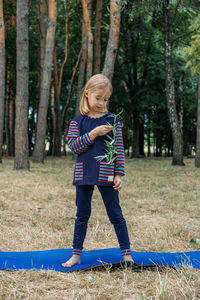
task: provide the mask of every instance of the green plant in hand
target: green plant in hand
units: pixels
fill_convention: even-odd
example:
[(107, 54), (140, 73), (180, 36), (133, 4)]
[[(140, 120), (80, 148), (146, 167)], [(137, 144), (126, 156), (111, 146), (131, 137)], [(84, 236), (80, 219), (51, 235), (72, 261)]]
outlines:
[(114, 119), (114, 123), (113, 125), (108, 122), (107, 121), (107, 125), (111, 126), (112, 128), (113, 133), (113, 137), (107, 134), (106, 136), (109, 140), (104, 139), (106, 146), (105, 152), (106, 151), (105, 155), (96, 156), (95, 159), (99, 162), (105, 159), (107, 163), (113, 163), (116, 158), (116, 154), (118, 153), (115, 148), (116, 148), (116, 127), (115, 129), (116, 122), (116, 118), (120, 116), (122, 114), (123, 110), (121, 112), (116, 115), (112, 114), (112, 116)]

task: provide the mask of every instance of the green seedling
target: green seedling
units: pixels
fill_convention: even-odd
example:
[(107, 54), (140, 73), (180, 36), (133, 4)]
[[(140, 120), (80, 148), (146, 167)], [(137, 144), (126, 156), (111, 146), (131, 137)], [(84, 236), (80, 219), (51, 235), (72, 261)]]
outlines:
[(104, 140), (106, 145), (106, 149), (103, 149), (107, 152), (103, 155), (97, 156), (95, 157), (96, 161), (100, 162), (101, 161), (105, 159), (108, 164), (113, 163), (116, 158), (116, 155), (114, 154), (118, 154), (118, 153), (115, 148), (116, 148), (116, 127), (115, 129), (116, 122), (116, 118), (120, 116), (123, 111), (123, 109), (121, 112), (116, 115), (112, 114), (112, 116), (114, 119), (114, 123), (113, 125), (108, 122), (107, 121), (107, 125), (111, 126), (112, 128), (113, 133), (113, 137), (107, 134), (106, 137), (111, 141), (105, 140)]

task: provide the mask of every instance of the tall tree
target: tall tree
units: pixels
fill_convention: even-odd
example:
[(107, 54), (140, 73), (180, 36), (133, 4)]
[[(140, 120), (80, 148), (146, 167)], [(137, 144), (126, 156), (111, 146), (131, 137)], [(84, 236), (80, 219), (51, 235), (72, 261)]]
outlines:
[(44, 163), (45, 149), (46, 127), (48, 106), (50, 94), (51, 75), (52, 71), (53, 54), (55, 41), (56, 21), (56, 16), (57, 12), (56, 7), (56, 0), (48, 0), (48, 22), (46, 38), (45, 56), (44, 61), (40, 91), (40, 99), (38, 115), (36, 134), (36, 138), (34, 150), (33, 155), (33, 162), (38, 163)]
[(178, 117), (176, 106), (175, 98), (174, 77), (173, 62), (172, 64), (173, 56), (173, 47), (172, 30), (172, 26), (176, 16), (181, 0), (177, 1), (173, 12), (171, 11), (170, 0), (163, 0), (163, 10), (165, 30), (165, 58), (166, 80), (166, 94), (168, 113), (171, 128), (172, 132), (173, 142), (173, 154), (172, 165), (184, 165), (183, 158), (183, 146), (181, 130), (181, 126)]
[[(82, 38), (81, 51), (82, 55), (81, 55), (79, 71), (77, 89), (77, 95), (76, 106), (75, 115), (79, 115), (80, 111), (79, 110), (80, 103), (82, 92), (83, 87), (85, 78), (85, 72), (87, 57), (88, 41), (87, 37), (85, 20), (86, 19), (82, 18)], [(82, 11), (84, 7), (82, 5)]]
[(46, 32), (46, 28), (47, 10), (46, 1), (44, 0), (38, 0), (39, 21), (40, 39), (40, 52), (39, 50), (40, 61), (39, 68), (40, 66), (39, 75), (39, 83), (38, 85), (40, 89), (41, 83), (42, 75), (44, 64), (45, 50), (45, 46), (46, 38), (45, 40)]
[(15, 128), (15, 106), (16, 84), (16, 42), (15, 44), (16, 38), (16, 4), (13, 0), (12, 3), (8, 1), (5, 1), (4, 4), (5, 23), (6, 41), (6, 51), (7, 55), (6, 60), (7, 69), (6, 76), (6, 97), (5, 118), (5, 122), (6, 144), (6, 156), (14, 156), (14, 144), (15, 136), (14, 132)]
[(92, 76), (93, 70), (93, 36), (91, 28), (92, 16), (92, 1), (90, 0), (82, 0), (83, 17), (83, 21), (85, 25), (87, 38), (87, 60), (87, 73), (86, 80), (90, 80), (88, 79)]
[(17, 39), (16, 43), (17, 47), (17, 77), (16, 100), (16, 110), (15, 133), (15, 152), (14, 169), (22, 169), (29, 170), (29, 155), (28, 132), (28, 113), (29, 91), (29, 83), (28, 85), (29, 77), (29, 34), (28, 30), (29, 20), (29, 11), (28, 0), (17, 0)]
[(197, 111), (197, 117), (196, 138), (196, 149), (195, 162), (195, 166), (199, 168), (200, 166), (200, 61), (199, 57), (200, 57), (199, 51), (200, 45), (200, 35), (198, 34), (200, 26), (200, 17), (199, 15), (197, 19), (194, 23), (190, 28), (193, 32), (198, 32), (192, 36), (192, 41), (191, 41), (189, 46), (185, 47), (184, 50), (185, 54), (189, 57), (189, 61), (187, 62), (186, 67), (191, 67), (192, 75), (197, 74), (198, 74), (198, 90)]
[(96, 11), (95, 28), (95, 37), (94, 54), (94, 74), (96, 74), (100, 73), (101, 61), (101, 32), (102, 14), (102, 0), (96, 0)]
[(120, 0), (110, 0), (110, 24), (109, 37), (107, 45), (105, 59), (102, 73), (106, 76), (112, 81), (112, 79), (114, 71), (114, 67), (117, 54), (118, 44), (119, 40), (120, 22)]
[(4, 24), (3, 5), (3, 0), (0, 0), (0, 163), (2, 163), (2, 152), (3, 138), (4, 112), (5, 92), (5, 28)]
[(56, 102), (55, 119), (54, 125), (53, 144), (53, 149), (52, 154), (57, 156), (61, 156), (61, 147), (62, 127), (63, 123), (61, 111), (60, 106), (61, 89), (62, 85), (64, 66), (66, 65), (68, 57), (68, 44), (69, 34), (68, 25), (69, 5), (66, 0), (65, 3), (65, 56), (60, 69), (60, 74), (58, 77), (58, 68), (57, 61), (56, 48), (56, 44), (54, 47), (53, 64), (54, 62), (54, 84), (55, 94), (54, 92)]

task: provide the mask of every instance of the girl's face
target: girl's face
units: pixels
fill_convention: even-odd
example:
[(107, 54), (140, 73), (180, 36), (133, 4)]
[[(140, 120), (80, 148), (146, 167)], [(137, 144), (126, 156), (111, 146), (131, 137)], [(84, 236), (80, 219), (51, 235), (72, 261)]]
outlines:
[(104, 92), (106, 91), (102, 89), (99, 89), (99, 90), (91, 92), (92, 91), (85, 90), (85, 96), (87, 97), (88, 103), (90, 110), (91, 113), (104, 113), (107, 111), (107, 107), (108, 101), (110, 97), (111, 93), (108, 91)]

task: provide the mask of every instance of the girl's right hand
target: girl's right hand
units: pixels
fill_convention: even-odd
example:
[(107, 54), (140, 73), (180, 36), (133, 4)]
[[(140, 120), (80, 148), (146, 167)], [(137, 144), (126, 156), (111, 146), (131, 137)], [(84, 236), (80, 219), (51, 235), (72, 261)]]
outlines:
[(110, 131), (112, 130), (112, 126), (108, 125), (100, 125), (102, 126), (98, 126), (93, 130), (95, 130), (98, 136), (102, 136), (106, 134)]
[(92, 141), (93, 140), (94, 140), (96, 136), (102, 136), (106, 134), (110, 131), (112, 130), (112, 126), (108, 125), (100, 125), (102, 126), (98, 126), (91, 131), (90, 130), (89, 135)]

